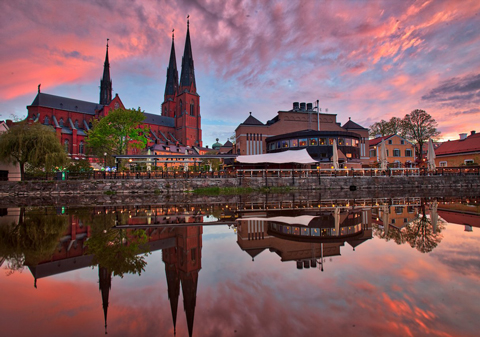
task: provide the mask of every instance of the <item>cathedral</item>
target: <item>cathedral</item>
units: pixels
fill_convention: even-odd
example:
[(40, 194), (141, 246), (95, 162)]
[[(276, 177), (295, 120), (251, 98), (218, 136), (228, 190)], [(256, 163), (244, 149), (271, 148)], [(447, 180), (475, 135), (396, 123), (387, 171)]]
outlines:
[[(189, 21), (187, 21), (187, 31), (184, 52), (182, 59), (180, 81), (178, 77), (173, 33), (164, 97), (164, 101), (161, 106), (161, 114), (145, 113), (144, 125), (150, 130), (148, 137), (149, 141), (147, 147), (155, 151), (158, 147), (167, 148), (173, 146), (182, 150), (182, 154), (189, 150), (202, 147), (202, 137), (200, 107), (200, 97), (197, 92), (195, 77), (193, 56), (189, 28)], [(39, 84), (37, 94), (31, 105), (27, 106), (28, 113), (27, 118), (29, 123), (37, 122), (53, 127), (59, 140), (71, 158), (78, 159), (87, 158), (85, 151), (85, 140), (91, 127), (93, 118), (101, 118), (117, 108), (125, 108), (118, 94), (112, 97), (112, 80), (110, 74), (110, 66), (107, 41), (106, 52), (103, 72), (103, 76), (100, 82), (100, 93), (98, 103), (63, 97), (41, 92)], [(130, 154), (137, 154), (134, 148)]]

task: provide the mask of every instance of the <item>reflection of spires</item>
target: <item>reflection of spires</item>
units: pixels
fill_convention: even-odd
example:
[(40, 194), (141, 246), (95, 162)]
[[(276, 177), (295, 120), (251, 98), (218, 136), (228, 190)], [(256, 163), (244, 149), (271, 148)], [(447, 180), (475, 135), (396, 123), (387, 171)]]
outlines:
[(105, 326), (105, 334), (107, 334), (107, 316), (109, 295), (109, 291), (111, 288), (111, 274), (108, 270), (107, 268), (99, 266), (99, 288), (101, 292), (102, 296), (102, 302), (104, 314)]
[(198, 272), (188, 273), (189, 274), (182, 273), (182, 293), (184, 301), (184, 308), (186, 315), (189, 334), (190, 337), (192, 336), (193, 327), (196, 302), (197, 285), (198, 277)]
[(165, 273), (167, 277), (168, 297), (170, 304), (170, 310), (172, 311), (173, 329), (173, 333), (176, 334), (177, 332), (177, 320), (178, 298), (180, 295), (180, 279), (178, 273), (177, 266), (171, 260), (170, 255), (174, 256), (175, 248), (167, 248), (169, 249), (164, 249), (162, 254), (165, 264)]

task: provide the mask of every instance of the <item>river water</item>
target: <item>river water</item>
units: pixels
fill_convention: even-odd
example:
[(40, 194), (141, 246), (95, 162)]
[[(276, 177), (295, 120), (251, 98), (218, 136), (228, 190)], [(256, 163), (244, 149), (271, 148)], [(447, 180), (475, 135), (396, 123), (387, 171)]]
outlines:
[(359, 336), (477, 336), (479, 328), (480, 268), (480, 197), (414, 197), (298, 200), (294, 197), (238, 198), (224, 202), (194, 202), (116, 203), (105, 206), (9, 206), (0, 210), (0, 286), (1, 292), (0, 321), (3, 336), (98, 336), (106, 333), (115, 336), (274, 336), (354, 335)]

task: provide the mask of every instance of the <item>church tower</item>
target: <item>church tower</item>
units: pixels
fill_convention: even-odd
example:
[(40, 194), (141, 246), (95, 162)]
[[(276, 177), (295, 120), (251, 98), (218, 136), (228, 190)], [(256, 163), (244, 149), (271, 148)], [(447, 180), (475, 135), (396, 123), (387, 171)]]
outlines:
[(110, 78), (110, 67), (108, 53), (108, 43), (109, 39), (107, 39), (106, 54), (105, 58), (104, 67), (103, 77), (100, 84), (100, 102), (98, 102), (102, 105), (109, 105), (112, 100), (112, 82)]
[(193, 57), (189, 29), (189, 21), (187, 16), (187, 30), (184, 53), (182, 60), (181, 76), (176, 99), (175, 134), (176, 138), (184, 145), (191, 146), (202, 146), (202, 140), (201, 121), (199, 101), (200, 97), (197, 92), (195, 78)]
[(177, 68), (174, 41), (174, 32), (172, 32), (172, 41), (170, 57), (169, 64), (167, 70), (167, 77), (165, 90), (164, 97), (164, 101), (162, 105), (162, 110), (161, 115), (168, 117), (175, 117), (176, 107), (176, 98), (178, 91), (178, 73)]

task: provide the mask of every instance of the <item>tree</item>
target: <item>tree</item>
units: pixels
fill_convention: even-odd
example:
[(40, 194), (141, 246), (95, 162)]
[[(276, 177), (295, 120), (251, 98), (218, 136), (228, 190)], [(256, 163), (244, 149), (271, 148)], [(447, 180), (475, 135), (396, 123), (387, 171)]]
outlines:
[(417, 109), (408, 114), (405, 116), (402, 122), (405, 132), (406, 138), (417, 144), (418, 144), (418, 158), (422, 159), (423, 149), (423, 145), (431, 138), (436, 138), (440, 133), (437, 129), (437, 122), (424, 110)]
[(369, 134), (371, 137), (375, 137), (378, 135), (385, 136), (395, 134), (397, 134), (404, 138), (405, 132), (402, 119), (397, 117), (393, 117), (388, 121), (382, 120), (371, 125), (370, 128)]
[(88, 137), (86, 141), (87, 145), (98, 158), (103, 158), (105, 152), (109, 156), (113, 154), (124, 155), (128, 153), (128, 148), (131, 147), (140, 149), (145, 148), (148, 142), (148, 138), (144, 135), (150, 130), (140, 127), (145, 118), (144, 114), (140, 108), (136, 109), (125, 109), (119, 108), (110, 113), (105, 117), (92, 121), (92, 128), (88, 133)]
[(55, 134), (50, 127), (38, 123), (28, 124), (25, 121), (17, 124), (4, 133), (0, 135), (0, 160), (20, 165), (21, 180), (23, 180), (25, 171), (25, 165), (27, 164), (31, 167), (44, 169), (47, 171), (59, 166), (65, 166), (68, 162), (68, 157), (64, 149), (58, 140)]
[(25, 265), (31, 266), (35, 266), (42, 261), (49, 260), (57, 247), (60, 239), (67, 228), (67, 216), (57, 215), (52, 208), (48, 208), (43, 212), (38, 209), (26, 209), (21, 207), (18, 223), (13, 222), (11, 225), (0, 226), (0, 254), (7, 262), (7, 267), (10, 273), (23, 269)]

